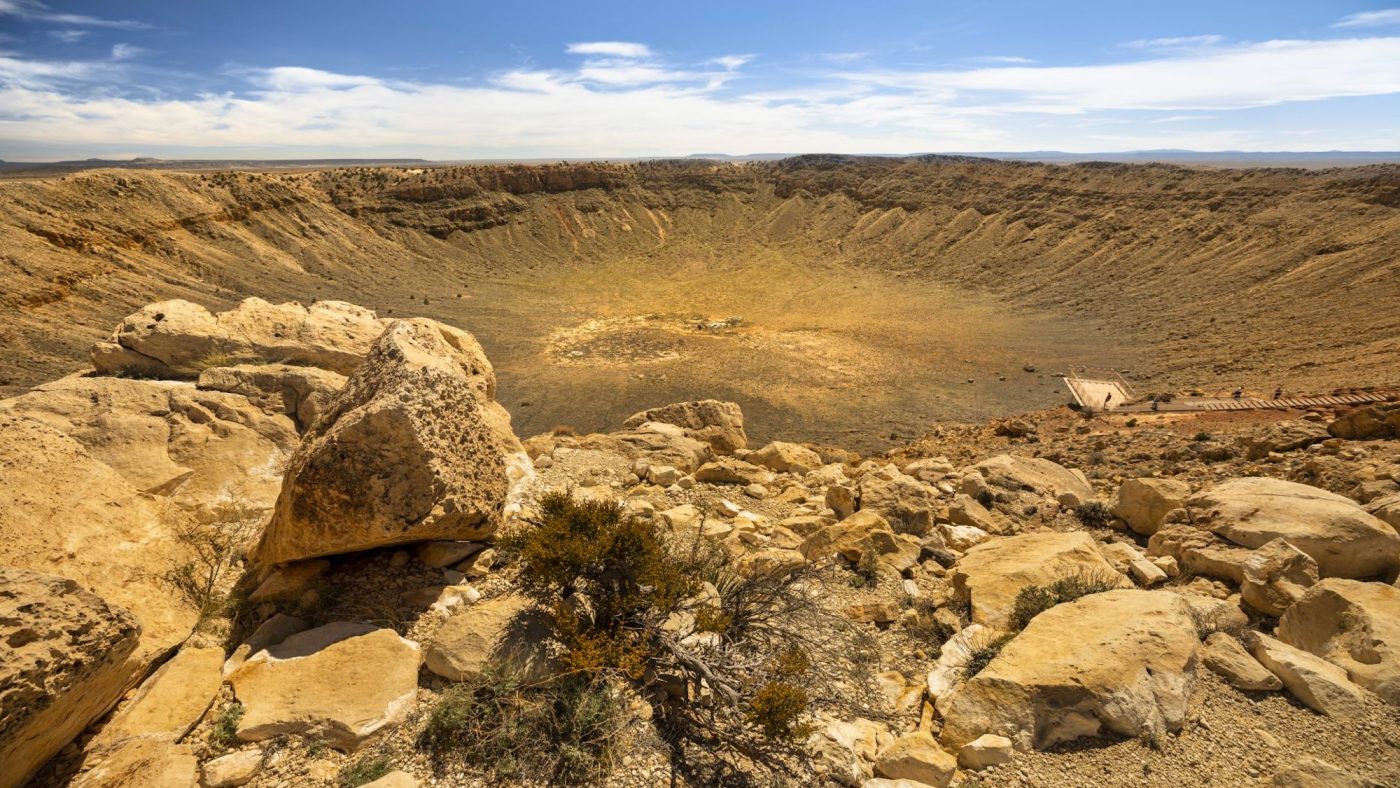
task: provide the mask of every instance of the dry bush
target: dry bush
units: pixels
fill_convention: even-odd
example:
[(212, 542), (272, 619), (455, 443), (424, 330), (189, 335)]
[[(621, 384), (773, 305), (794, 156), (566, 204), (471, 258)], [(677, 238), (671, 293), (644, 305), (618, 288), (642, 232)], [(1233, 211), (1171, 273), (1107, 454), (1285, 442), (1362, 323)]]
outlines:
[(1017, 633), (1024, 629), (1035, 616), (1059, 604), (1066, 603), (1087, 595), (1112, 590), (1119, 587), (1118, 577), (1101, 572), (1086, 571), (1058, 579), (1045, 586), (1029, 586), (1022, 589), (1016, 597), (1009, 624), (1011, 632)]
[(244, 550), (262, 523), (263, 510), (255, 505), (241, 490), (235, 489), (223, 500), (215, 504), (207, 515), (198, 517), (170, 503), (163, 518), (172, 525), (174, 537), (185, 549), (188, 560), (169, 569), (164, 577), (189, 603), (200, 611), (201, 619), (216, 615), (225, 609), (228, 596), (223, 590), (227, 571), (243, 557)]

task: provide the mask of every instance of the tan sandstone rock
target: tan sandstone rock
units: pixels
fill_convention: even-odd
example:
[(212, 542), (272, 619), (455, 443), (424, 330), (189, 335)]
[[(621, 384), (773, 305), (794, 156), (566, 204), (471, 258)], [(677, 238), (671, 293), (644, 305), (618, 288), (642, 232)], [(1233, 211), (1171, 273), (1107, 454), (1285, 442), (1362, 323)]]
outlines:
[(536, 609), (522, 596), (506, 595), (475, 604), (451, 615), (425, 646), (425, 666), (434, 673), (454, 681), (478, 677), (488, 664), (498, 663), (517, 674), (522, 681), (532, 682), (547, 678), (559, 669), (550, 649), (551, 626), (547, 615)]
[(139, 644), (139, 624), (129, 612), (113, 606), (69, 579), (11, 567), (0, 567), (0, 644), (4, 644), (0, 668), (0, 787), (9, 788), (20, 784), (94, 720), (108, 711), (139, 676), (143, 664), (134, 658)]
[(683, 428), (688, 436), (711, 445), (714, 451), (727, 454), (747, 447), (747, 436), (744, 430), (744, 415), (736, 403), (713, 400), (701, 400), (673, 404), (650, 409), (633, 415), (624, 422), (625, 427), (634, 428), (651, 421), (675, 425)]
[(1295, 548), (1284, 539), (1276, 539), (1255, 550), (1243, 564), (1241, 591), (1244, 602), (1259, 611), (1274, 616), (1280, 616), (1318, 580), (1317, 565), (1310, 556)]
[(1349, 679), (1345, 670), (1318, 657), (1257, 632), (1249, 634), (1251, 652), (1265, 667), (1276, 675), (1291, 694), (1313, 709), (1329, 716), (1351, 718), (1359, 716), (1365, 707), (1363, 691)]
[(1400, 536), (1393, 528), (1366, 512), (1352, 500), (1308, 485), (1262, 477), (1230, 479), (1188, 499), (1187, 505), (1210, 531), (1236, 544), (1251, 548), (1258, 548), (1275, 539), (1282, 538), (1314, 559), (1322, 576), (1358, 578), (1381, 574), (1400, 566)]
[(777, 472), (801, 473), (805, 474), (822, 466), (821, 456), (802, 445), (778, 441), (773, 441), (745, 457), (747, 461), (770, 469)]
[(957, 770), (957, 760), (947, 752), (927, 732), (915, 732), (900, 737), (880, 751), (875, 758), (874, 770), (877, 776), (889, 779), (906, 779), (938, 788), (943, 788), (950, 783)]
[(337, 622), (290, 636), (280, 643), (251, 656), (228, 677), (237, 699), (246, 708), (236, 735), (244, 741), (258, 741), (285, 734), (299, 734), (320, 739), (336, 749), (352, 751), (376, 732), (402, 722), (415, 705), (421, 652), (417, 644), (399, 637), (393, 630), (376, 628), (371, 625)]
[(1134, 532), (1150, 536), (1158, 530), (1167, 512), (1182, 508), (1190, 490), (1184, 482), (1173, 479), (1139, 478), (1126, 480), (1119, 488), (1110, 509), (1113, 515), (1125, 521)]
[(266, 564), (425, 540), (476, 540), (490, 536), (499, 525), (513, 482), (527, 472), (529, 462), (510, 428), (508, 413), (494, 400), (494, 372), (472, 336), (431, 320), (405, 320), (392, 322), (290, 460), (275, 512), (254, 554), (257, 561)]
[(1391, 704), (1400, 705), (1400, 589), (1381, 583), (1328, 578), (1307, 590), (1298, 601), (1283, 614), (1275, 635), (1285, 643), (1319, 656), (1344, 669), (1353, 682), (1374, 692)]
[(1180, 596), (1163, 591), (1117, 590), (1087, 596), (1041, 613), (979, 673), (957, 689), (945, 706), (942, 742), (957, 748), (987, 733), (1009, 737), (1018, 749), (1039, 749), (1081, 737), (1113, 733), (1133, 737), (1176, 731), (1183, 723), (1198, 660), (1198, 641), (1194, 622)]
[(163, 736), (140, 736), (123, 739), (120, 743), (94, 753), (88, 760), (86, 769), (74, 778), (70, 784), (74, 788), (196, 788), (199, 783), (199, 764), (191, 746), (176, 743)]
[(132, 700), (128, 703), (106, 724), (97, 738), (96, 742), (115, 742), (128, 736), (153, 735), (166, 737), (173, 741), (182, 738), (200, 719), (210, 706), (222, 683), (223, 649), (215, 647), (184, 647), (143, 683)]
[(1272, 691), (1282, 689), (1282, 682), (1248, 653), (1235, 637), (1223, 632), (1215, 632), (1208, 636), (1204, 644), (1203, 660), (1206, 666), (1218, 674), (1233, 686), (1247, 691)]
[(241, 395), (265, 412), (285, 415), (293, 419), (301, 431), (308, 429), (325, 409), (328, 403), (345, 384), (346, 377), (338, 373), (315, 367), (280, 364), (266, 364), (208, 368), (199, 374), (197, 386), (200, 390), (217, 391)]
[(970, 600), (973, 621), (995, 629), (1006, 629), (1017, 596), (1024, 587), (1047, 585), (1061, 578), (1087, 575), (1117, 583), (1126, 588), (1132, 583), (1119, 573), (1103, 558), (1090, 535), (1082, 532), (1038, 532), (991, 540), (972, 548), (955, 564), (953, 576), (954, 589), (960, 598)]
[(1067, 468), (1047, 459), (1007, 455), (999, 455), (977, 463), (974, 467), (991, 486), (1013, 491), (1027, 491), (1037, 495), (1058, 498), (1067, 493), (1081, 500), (1094, 498), (1093, 488), (1080, 470)]

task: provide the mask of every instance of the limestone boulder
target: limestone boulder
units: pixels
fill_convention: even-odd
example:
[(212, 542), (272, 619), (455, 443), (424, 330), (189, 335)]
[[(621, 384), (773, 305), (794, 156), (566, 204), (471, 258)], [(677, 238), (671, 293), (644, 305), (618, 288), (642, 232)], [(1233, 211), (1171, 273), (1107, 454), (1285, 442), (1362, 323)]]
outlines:
[(942, 743), (956, 749), (988, 733), (1008, 737), (1019, 750), (1040, 749), (1082, 737), (1115, 734), (1132, 737), (1167, 733), (1182, 728), (1199, 658), (1199, 641), (1190, 611), (1179, 596), (1163, 591), (1117, 590), (1091, 595), (1052, 608), (1033, 619), (981, 672), (964, 683), (940, 710), (946, 707)]
[(1367, 512), (1387, 523), (1400, 534), (1400, 493), (1378, 497), (1364, 506)]
[(199, 762), (190, 745), (176, 743), (165, 737), (157, 736), (140, 736), (123, 739), (118, 744), (92, 752), (85, 760), (84, 769), (68, 784), (74, 788), (196, 788), (199, 784)]
[(222, 648), (186, 646), (164, 664), (141, 685), (134, 697), (121, 708), (103, 728), (94, 743), (115, 742), (130, 736), (159, 736), (175, 741), (184, 737), (209, 708), (222, 683), (223, 652)]
[(1094, 491), (1082, 471), (1065, 467), (1046, 459), (1008, 455), (999, 455), (980, 462), (973, 466), (990, 486), (1014, 492), (1028, 492), (1036, 495), (1057, 498), (1068, 493), (1083, 501), (1094, 497)]
[(254, 555), (258, 562), (266, 564), (426, 540), (478, 540), (491, 536), (500, 523), (512, 487), (530, 471), (529, 461), (510, 427), (509, 416), (494, 399), (495, 375), (479, 345), (469, 334), (432, 321), (417, 319), (392, 322), (291, 458), (274, 512)]
[(1204, 643), (1203, 660), (1206, 666), (1237, 688), (1249, 691), (1274, 691), (1282, 688), (1282, 682), (1248, 653), (1235, 637), (1223, 632), (1215, 632), (1208, 636)]
[(257, 298), (248, 298), (232, 309), (216, 315), (196, 304), (179, 300), (151, 304), (122, 320), (109, 340), (95, 344), (92, 353), (93, 364), (101, 374), (135, 374), (173, 379), (196, 378), (203, 369), (245, 363), (279, 363), (312, 366), (347, 375), (355, 370), (384, 326), (372, 311), (348, 303), (332, 301), (316, 302), (307, 307), (297, 303), (272, 304)]
[(0, 567), (0, 643), (5, 644), (0, 666), (0, 765), (0, 787), (18, 786), (93, 721), (107, 712), (140, 676), (143, 665), (137, 657), (141, 629), (135, 617), (86, 590), (70, 579), (11, 567)]
[(1354, 718), (1363, 714), (1365, 699), (1361, 688), (1349, 680), (1346, 670), (1312, 654), (1256, 632), (1248, 634), (1250, 651), (1261, 664), (1279, 678), (1289, 693), (1311, 708), (1323, 714), (1343, 718)]
[(579, 439), (579, 447), (618, 454), (632, 460), (644, 461), (647, 466), (670, 466), (684, 473), (691, 473), (714, 457), (709, 444), (689, 436), (684, 429), (674, 425), (658, 422), (645, 422), (630, 430), (600, 435), (590, 435)]
[(552, 629), (548, 615), (537, 609), (523, 596), (506, 595), (469, 606), (448, 618), (426, 645), (425, 663), (428, 670), (453, 682), (478, 677), (489, 664), (503, 665), (525, 682), (541, 681), (560, 669), (552, 649)]
[(292, 419), (302, 432), (311, 427), (333, 397), (345, 385), (346, 377), (338, 373), (315, 367), (278, 364), (266, 364), (208, 368), (199, 373), (197, 389), (242, 395), (266, 413), (284, 415)]
[(814, 451), (802, 445), (778, 441), (774, 441), (746, 456), (747, 461), (770, 469), (777, 472), (805, 474), (821, 467), (823, 463), (820, 456)]
[(1342, 768), (1312, 756), (1304, 756), (1280, 768), (1272, 777), (1269, 784), (1274, 788), (1382, 788), (1382, 784), (1353, 774)]
[(1255, 434), (1238, 438), (1238, 443), (1244, 448), (1246, 459), (1257, 460), (1267, 457), (1270, 453), (1295, 451), (1326, 440), (1329, 436), (1327, 429), (1322, 425), (1306, 421), (1297, 420), (1273, 424)]
[(821, 722), (805, 742), (818, 768), (834, 783), (851, 788), (860, 788), (872, 775), (871, 765), (879, 752), (894, 740), (886, 726), (860, 717), (849, 721), (826, 718)]
[(1344, 669), (1351, 681), (1372, 691), (1391, 704), (1400, 705), (1400, 588), (1377, 582), (1362, 582), (1340, 579), (1326, 579), (1310, 588), (1283, 614), (1275, 634), (1282, 642), (1319, 656)]
[(190, 383), (72, 375), (37, 387), (22, 396), (0, 401), (0, 412), (36, 420), (79, 442), (91, 455), (118, 472), (139, 491), (167, 496), (206, 519), (218, 518), (220, 509), (232, 504), (250, 509), (259, 517), (269, 509), (280, 488), (282, 466), (299, 441), (293, 421), (281, 415), (268, 415), (241, 395), (198, 390)]
[(130, 612), (140, 626), (132, 676), (141, 674), (152, 661), (169, 652), (190, 634), (198, 612), (171, 589), (163, 578), (166, 573), (190, 560), (188, 549), (177, 540), (170, 514), (163, 503), (139, 492), (127, 479), (91, 454), (80, 442), (38, 421), (0, 413), (0, 540), (0, 564), (69, 578), (113, 606)]
[(1173, 479), (1140, 478), (1126, 480), (1118, 489), (1110, 508), (1111, 513), (1116, 517), (1125, 521), (1134, 532), (1151, 537), (1158, 530), (1167, 512), (1183, 507), (1190, 491), (1186, 483)]
[(628, 418), (624, 423), (624, 427), (635, 428), (648, 422), (658, 422), (675, 425), (683, 428), (688, 436), (709, 444), (717, 453), (728, 454), (747, 447), (748, 439), (744, 429), (744, 415), (736, 403), (713, 400), (701, 400), (671, 404), (640, 412)]
[(1271, 478), (1249, 477), (1225, 481), (1189, 499), (1186, 504), (1198, 523), (1233, 543), (1251, 548), (1258, 548), (1275, 539), (1282, 539), (1313, 558), (1322, 576), (1356, 578), (1383, 574), (1400, 567), (1400, 534), (1351, 500), (1315, 487)]
[(922, 535), (928, 533), (933, 527), (939, 495), (937, 491), (910, 476), (896, 472), (885, 478), (879, 475), (870, 474), (862, 478), (858, 486), (859, 509), (864, 510), (873, 510), (885, 518), (897, 531)]
[(703, 465), (694, 472), (695, 481), (713, 484), (732, 484), (746, 486), (752, 484), (766, 485), (774, 482), (774, 476), (771, 471), (741, 460), (730, 457), (722, 457)]
[(1400, 404), (1370, 406), (1356, 409), (1345, 414), (1328, 425), (1328, 433), (1334, 437), (1349, 440), (1360, 440), (1393, 438), (1400, 437)]
[(1241, 591), (1243, 600), (1254, 609), (1272, 616), (1280, 616), (1312, 586), (1318, 581), (1317, 564), (1311, 557), (1295, 548), (1284, 539), (1276, 539), (1255, 550), (1243, 564)]
[(949, 785), (957, 770), (957, 759), (939, 746), (938, 742), (927, 732), (914, 732), (900, 737), (882, 749), (876, 756), (874, 770), (877, 776), (888, 779), (905, 779), (937, 788), (944, 788)]
[(228, 788), (244, 785), (251, 781), (262, 768), (265, 756), (264, 752), (257, 748), (230, 753), (206, 762), (202, 766), (202, 784), (207, 788)]
[(1161, 528), (1150, 537), (1148, 549), (1149, 555), (1170, 557), (1178, 562), (1179, 568), (1191, 574), (1217, 578), (1239, 584), (1243, 582), (1244, 564), (1254, 555), (1252, 550), (1236, 545), (1205, 530), (1192, 525), (1169, 525)]
[(1010, 739), (992, 734), (985, 734), (965, 745), (958, 751), (958, 764), (964, 768), (978, 770), (1010, 762), (1014, 754), (1014, 746)]
[(991, 540), (970, 549), (955, 564), (952, 578), (954, 591), (959, 598), (970, 601), (973, 621), (995, 629), (1006, 630), (1018, 594), (1028, 586), (1047, 586), (1058, 579), (1083, 576), (1115, 583), (1121, 587), (1129, 587), (1133, 584), (1106, 561), (1089, 535), (1082, 532), (1036, 532)]
[(350, 752), (379, 731), (402, 722), (415, 706), (421, 653), (418, 645), (397, 635), (394, 631), (357, 623), (337, 622), (292, 635), (278, 644), (252, 655), (228, 677), (236, 697), (245, 709), (237, 730), (239, 740), (260, 741), (288, 733), (316, 738), (337, 749)]

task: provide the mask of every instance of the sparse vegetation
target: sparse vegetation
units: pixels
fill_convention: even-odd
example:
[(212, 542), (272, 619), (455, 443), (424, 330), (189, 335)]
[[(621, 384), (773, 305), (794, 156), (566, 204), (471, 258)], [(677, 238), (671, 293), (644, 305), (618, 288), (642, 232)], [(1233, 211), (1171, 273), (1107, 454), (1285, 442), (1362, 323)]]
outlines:
[(1091, 527), (1106, 527), (1112, 522), (1113, 516), (1107, 505), (1098, 500), (1089, 500), (1078, 504), (1074, 510), (1075, 516), (1085, 525)]
[(236, 737), (238, 726), (245, 712), (244, 708), (241, 703), (233, 702), (224, 706), (216, 717), (209, 734), (209, 745), (217, 751), (227, 750), (238, 742)]
[(228, 497), (214, 505), (209, 512), (200, 515), (182, 510), (172, 504), (166, 508), (166, 519), (173, 524), (174, 538), (184, 547), (189, 558), (166, 572), (165, 579), (188, 602), (200, 611), (201, 620), (225, 611), (229, 598), (223, 590), (226, 571), (238, 561), (260, 523), (262, 512), (240, 491), (234, 491)]
[(1206, 442), (1212, 440), (1212, 435), (1208, 432), (1202, 431), (1197, 433), (1193, 436), (1193, 440), (1197, 442)]
[(394, 769), (388, 757), (376, 755), (366, 755), (342, 768), (339, 774), (339, 785), (343, 788), (355, 788), (375, 781), (386, 775)]
[(1000, 636), (979, 638), (971, 644), (969, 657), (963, 668), (963, 679), (970, 679), (984, 670), (1000, 653), (1005, 646), (1014, 638), (1014, 634), (1005, 634)]
[(1017, 633), (1024, 629), (1035, 616), (1055, 606), (1092, 594), (1110, 590), (1120, 587), (1117, 578), (1100, 573), (1083, 572), (1072, 576), (1061, 578), (1045, 586), (1029, 586), (1022, 589), (1015, 600), (1009, 624), (1010, 632)]

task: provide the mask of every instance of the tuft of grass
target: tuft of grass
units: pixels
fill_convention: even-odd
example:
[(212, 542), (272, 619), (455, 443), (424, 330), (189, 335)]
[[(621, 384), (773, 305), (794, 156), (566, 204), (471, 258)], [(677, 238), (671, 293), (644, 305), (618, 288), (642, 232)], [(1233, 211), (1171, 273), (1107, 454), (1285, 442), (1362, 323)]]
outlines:
[(1092, 527), (1106, 527), (1112, 522), (1113, 516), (1108, 508), (1102, 501), (1090, 500), (1081, 503), (1075, 507), (1074, 514), (1084, 525)]
[(995, 637), (980, 639), (971, 644), (969, 660), (963, 666), (963, 679), (970, 679), (978, 674), (988, 666), (1000, 653), (1005, 646), (1014, 638), (1014, 634), (1006, 634)]
[(1035, 616), (1057, 605), (1089, 595), (1119, 588), (1116, 578), (1095, 572), (1084, 572), (1073, 576), (1061, 578), (1046, 586), (1028, 586), (1019, 592), (1015, 601), (1009, 624), (1012, 632), (1021, 632)]
[(750, 722), (771, 739), (782, 741), (804, 741), (815, 729), (811, 724), (800, 721), (806, 711), (809, 701), (808, 693), (802, 688), (780, 680), (774, 680), (765, 684), (756, 691), (749, 702), (748, 715)]
[(236, 701), (223, 707), (215, 720), (209, 735), (209, 743), (215, 749), (220, 751), (228, 749), (237, 743), (237, 732), (238, 726), (245, 712), (244, 706)]
[(339, 785), (343, 788), (356, 788), (378, 780), (394, 770), (390, 761), (386, 756), (367, 755), (341, 769), (339, 776)]

